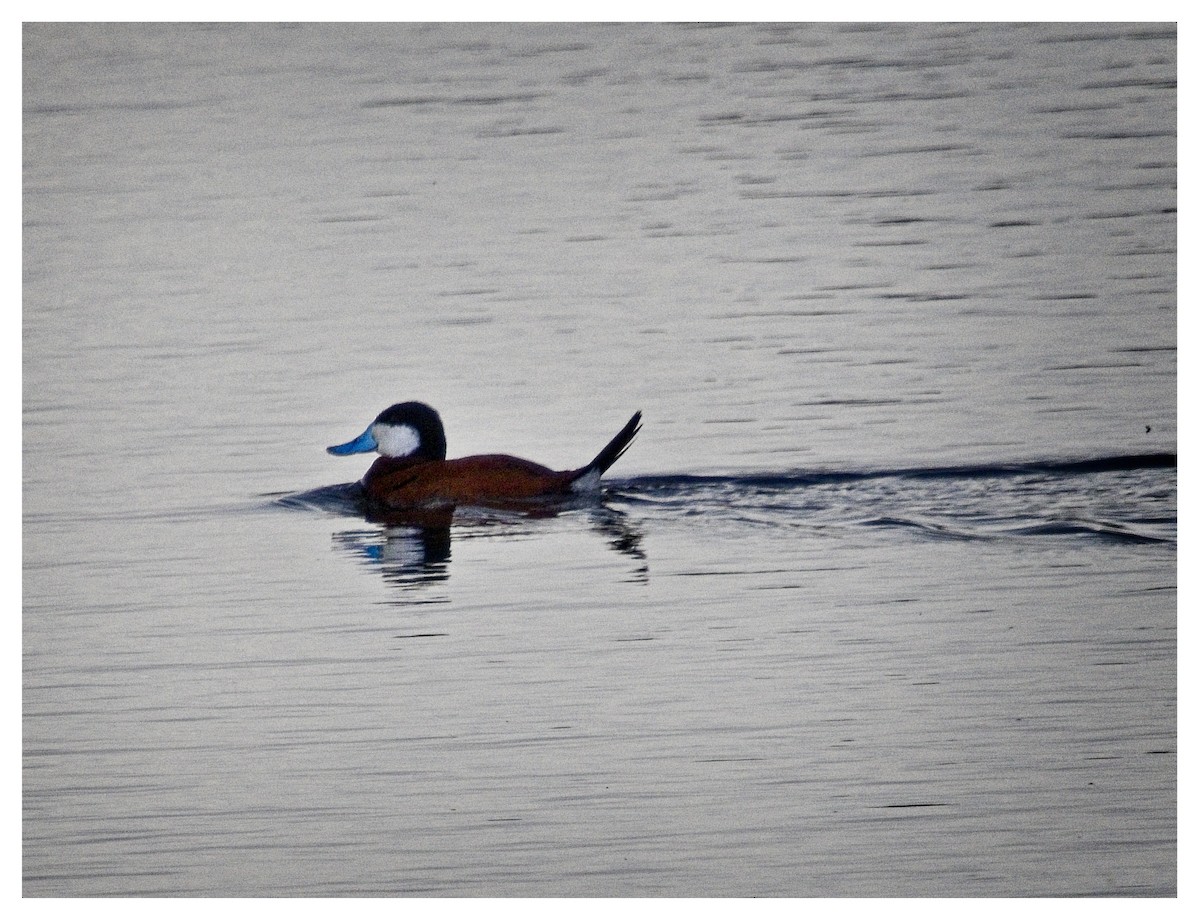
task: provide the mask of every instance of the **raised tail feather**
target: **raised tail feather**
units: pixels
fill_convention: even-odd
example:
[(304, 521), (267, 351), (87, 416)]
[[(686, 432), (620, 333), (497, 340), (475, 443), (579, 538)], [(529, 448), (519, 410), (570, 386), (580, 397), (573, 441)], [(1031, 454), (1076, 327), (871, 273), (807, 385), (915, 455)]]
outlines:
[(598, 485), (600, 476), (612, 466), (626, 451), (640, 430), (642, 413), (638, 410), (623, 428), (598, 454), (589, 464), (578, 471), (572, 481), (576, 487), (591, 488)]

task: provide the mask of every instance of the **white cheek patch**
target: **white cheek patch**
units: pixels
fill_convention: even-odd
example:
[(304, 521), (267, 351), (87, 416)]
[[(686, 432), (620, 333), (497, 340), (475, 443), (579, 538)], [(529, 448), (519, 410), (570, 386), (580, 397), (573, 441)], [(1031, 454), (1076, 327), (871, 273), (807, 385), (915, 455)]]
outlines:
[(372, 433), (376, 441), (378, 453), (388, 457), (406, 457), (415, 452), (421, 445), (420, 436), (416, 429), (408, 425), (391, 425), (378, 423), (373, 426)]

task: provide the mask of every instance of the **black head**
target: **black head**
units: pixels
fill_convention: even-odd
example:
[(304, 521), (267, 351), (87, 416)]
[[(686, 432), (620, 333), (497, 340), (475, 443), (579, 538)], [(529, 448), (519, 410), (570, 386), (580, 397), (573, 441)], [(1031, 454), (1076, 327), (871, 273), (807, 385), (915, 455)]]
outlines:
[(430, 406), (418, 402), (407, 402), (393, 405), (378, 415), (362, 434), (352, 441), (327, 448), (328, 453), (340, 456), (378, 451), (383, 457), (400, 458), (413, 457), (434, 460), (444, 460), (446, 456), (446, 440), (440, 417)]
[(398, 435), (401, 443), (411, 443), (415, 432), (416, 447), (395, 456), (409, 456), (435, 460), (445, 460), (447, 447), (443, 424), (438, 413), (425, 403), (410, 401), (392, 405), (377, 416), (372, 426), (376, 439), (380, 446), (380, 453), (388, 456), (389, 452), (383, 449), (396, 439), (389, 436)]

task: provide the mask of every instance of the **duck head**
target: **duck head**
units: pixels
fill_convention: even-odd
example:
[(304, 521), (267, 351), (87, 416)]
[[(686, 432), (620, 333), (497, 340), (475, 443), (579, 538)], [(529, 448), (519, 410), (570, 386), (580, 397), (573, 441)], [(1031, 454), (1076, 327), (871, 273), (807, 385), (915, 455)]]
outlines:
[(346, 443), (328, 447), (328, 453), (341, 456), (374, 451), (385, 457), (396, 458), (417, 457), (432, 460), (445, 460), (447, 448), (443, 425), (437, 412), (427, 405), (419, 402), (406, 402), (393, 405), (379, 414), (361, 435)]

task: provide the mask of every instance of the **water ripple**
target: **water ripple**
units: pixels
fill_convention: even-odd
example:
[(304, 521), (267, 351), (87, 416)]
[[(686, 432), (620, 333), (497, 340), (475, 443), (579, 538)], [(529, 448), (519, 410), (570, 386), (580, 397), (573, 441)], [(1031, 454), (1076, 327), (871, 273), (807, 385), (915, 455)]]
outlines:
[[(859, 469), (766, 472), (719, 475), (670, 474), (611, 479), (599, 504), (642, 518), (644, 524), (689, 522), (697, 518), (748, 528), (900, 530), (939, 540), (985, 540), (1057, 538), (1083, 538), (1130, 543), (1174, 543), (1177, 539), (1176, 454), (1161, 453), (1007, 463), (871, 470)], [(276, 506), (365, 519), (374, 523), (395, 523), (367, 505), (360, 486), (352, 482), (272, 498)], [(581, 508), (579, 501), (549, 504), (527, 512), (490, 513), (479, 509), (460, 510), (454, 517), (455, 526), (512, 527), (514, 515), (526, 519), (549, 518)]]

